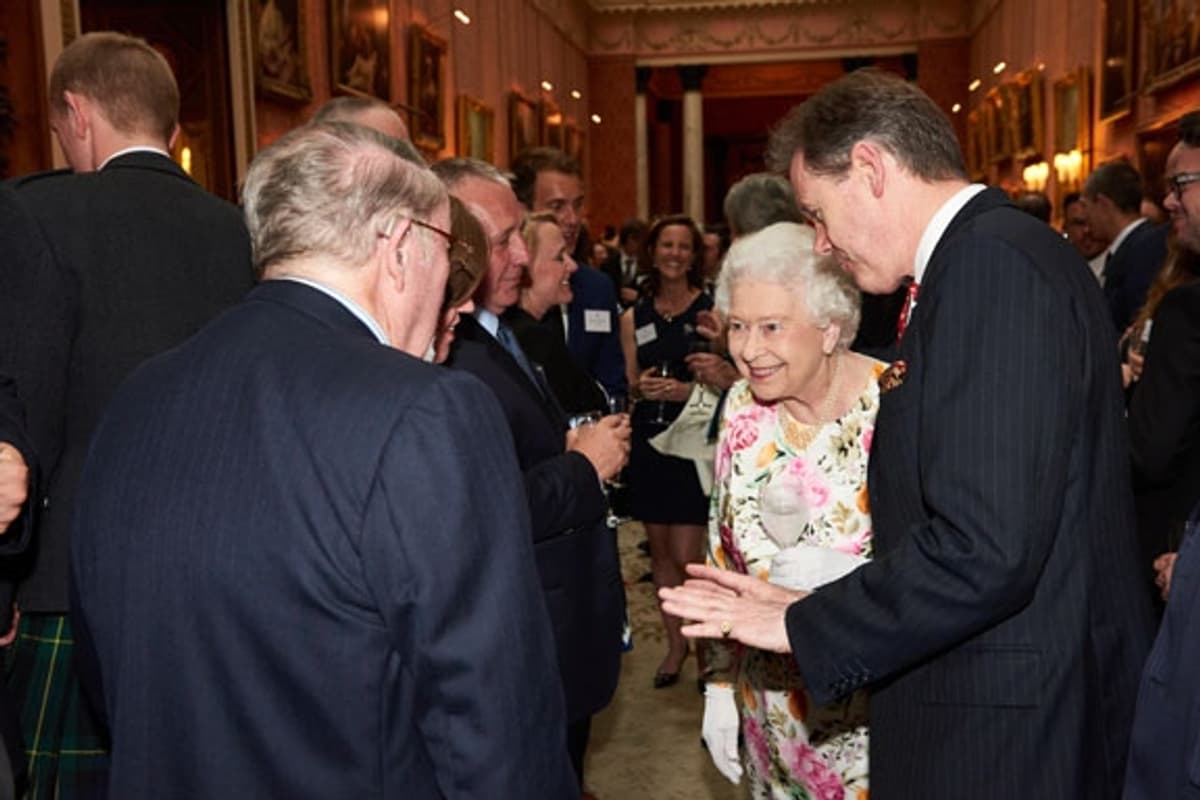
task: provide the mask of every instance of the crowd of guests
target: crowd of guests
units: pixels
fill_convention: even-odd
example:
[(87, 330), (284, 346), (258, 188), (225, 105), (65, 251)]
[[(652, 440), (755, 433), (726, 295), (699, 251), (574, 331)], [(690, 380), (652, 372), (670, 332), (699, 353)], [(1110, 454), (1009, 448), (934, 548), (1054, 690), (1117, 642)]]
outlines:
[(667, 644), (652, 685), (671, 691), (694, 644), (705, 704), (701, 736), (718, 771), (756, 798), (1183, 797), (1196, 747), (1195, 527), (1200, 490), (1200, 199), (1200, 114), (1187, 114), (1167, 164), (1166, 225), (1142, 216), (1147, 187), (1127, 162), (1100, 165), (1063, 205), (1063, 235), (1049, 227), (1049, 203), (969, 183), (952, 126), (928, 97), (900, 79), (863, 69), (830, 84), (790, 113), (771, 137), (770, 172), (744, 177), (726, 195), (722, 226), (676, 214), (624, 222), (608, 242), (590, 240), (580, 165), (553, 147), (523, 151), (506, 172), (474, 158), (425, 162), (394, 110), (371, 99), (338, 98), (254, 157), (237, 208), (202, 191), (169, 158), (180, 98), (168, 64), (141, 39), (95, 32), (68, 44), (52, 71), (50, 121), (71, 169), (22, 178), (1, 187), (0, 546), (8, 692), (0, 697), (0, 797), (349, 797), (580, 798), (592, 718), (612, 701), (629, 632), (615, 533), (618, 507), (644, 526)]

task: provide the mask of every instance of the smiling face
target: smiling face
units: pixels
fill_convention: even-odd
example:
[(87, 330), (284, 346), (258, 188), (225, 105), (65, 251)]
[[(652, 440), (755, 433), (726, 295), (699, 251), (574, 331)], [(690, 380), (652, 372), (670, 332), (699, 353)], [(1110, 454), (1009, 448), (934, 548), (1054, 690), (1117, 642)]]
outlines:
[(652, 255), (654, 268), (659, 272), (663, 281), (668, 282), (686, 280), (690, 270), (694, 267), (697, 255), (694, 249), (695, 245), (693, 232), (687, 225), (668, 225), (662, 228), (654, 245)]
[(530, 285), (526, 291), (534, 307), (540, 310), (548, 309), (556, 305), (569, 303), (573, 297), (569, 281), (571, 275), (578, 267), (567, 252), (564, 237), (558, 225), (547, 222), (537, 223), (535, 252), (532, 253), (529, 267)]
[(477, 218), (483, 227), (488, 239), (489, 253), (488, 271), (475, 295), (480, 306), (498, 315), (518, 302), (523, 269), (528, 260), (528, 254), (519, 229), (524, 214), (511, 188), (496, 182), (472, 176), (462, 180), (451, 191), (460, 199)]
[[(1168, 191), (1163, 204), (1170, 217), (1172, 227), (1180, 245), (1194, 252), (1200, 253), (1200, 181), (1181, 185), (1179, 196), (1175, 195), (1174, 191)], [(1172, 151), (1167, 162), (1165, 172), (1167, 178), (1188, 173), (1200, 173), (1200, 148), (1193, 148), (1179, 142)]]
[(835, 177), (812, 174), (806, 169), (802, 152), (792, 159), (790, 177), (800, 209), (815, 230), (814, 251), (821, 255), (833, 255), (840, 267), (850, 274), (861, 289), (878, 294), (890, 293), (899, 287), (905, 276), (912, 273), (913, 253), (906, 254), (896, 244), (900, 237), (888, 228), (888, 214), (879, 194), (872, 189), (867, 169), (853, 163), (844, 177)]
[(799, 293), (774, 283), (740, 279), (731, 287), (728, 320), (728, 347), (738, 369), (757, 399), (763, 402), (790, 401), (801, 397), (807, 402), (813, 394), (824, 391), (823, 375), (828, 361), (826, 354), (832, 351), (837, 341), (838, 329), (832, 325), (822, 330), (813, 323), (804, 300)]
[(582, 182), (579, 176), (552, 170), (544, 170), (537, 174), (534, 185), (532, 211), (548, 211), (556, 217), (562, 229), (568, 251), (574, 252), (583, 217), (584, 205), (584, 192)]

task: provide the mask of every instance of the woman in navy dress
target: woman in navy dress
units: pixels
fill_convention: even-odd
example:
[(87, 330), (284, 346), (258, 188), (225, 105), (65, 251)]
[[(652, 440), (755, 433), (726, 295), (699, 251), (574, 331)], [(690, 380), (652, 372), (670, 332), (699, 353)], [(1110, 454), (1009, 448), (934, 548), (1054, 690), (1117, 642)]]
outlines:
[[(638, 301), (621, 316), (621, 335), (631, 393), (637, 400), (632, 413), (632, 451), (626, 473), (632, 516), (644, 523), (649, 543), (655, 587), (679, 585), (684, 579), (685, 564), (703, 561), (708, 505), (693, 461), (660, 454), (647, 441), (664, 430), (681, 412), (694, 383), (684, 358), (704, 340), (695, 332), (697, 313), (712, 308), (712, 299), (702, 289), (702, 234), (690, 216), (674, 215), (655, 220), (644, 240), (642, 256), (646, 277)], [(659, 689), (676, 683), (689, 646), (680, 632), (680, 618), (663, 614), (669, 648), (655, 676), (654, 685)]]

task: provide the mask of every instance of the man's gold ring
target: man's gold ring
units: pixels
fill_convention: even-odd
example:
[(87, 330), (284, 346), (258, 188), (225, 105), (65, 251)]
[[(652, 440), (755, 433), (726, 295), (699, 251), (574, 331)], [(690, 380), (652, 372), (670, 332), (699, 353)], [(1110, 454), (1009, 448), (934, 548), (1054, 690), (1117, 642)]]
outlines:
[(732, 623), (727, 620), (721, 623), (720, 628), (720, 632), (722, 637), (727, 639), (730, 635), (732, 630)]

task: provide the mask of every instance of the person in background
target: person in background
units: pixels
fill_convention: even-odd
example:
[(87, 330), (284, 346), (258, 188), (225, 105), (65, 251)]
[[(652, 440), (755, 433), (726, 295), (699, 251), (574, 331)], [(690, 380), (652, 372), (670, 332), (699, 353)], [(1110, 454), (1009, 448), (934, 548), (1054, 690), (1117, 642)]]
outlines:
[(411, 144), (410, 134), (406, 122), (394, 108), (383, 101), (373, 97), (356, 95), (346, 95), (332, 98), (321, 106), (314, 114), (311, 121), (317, 123), (340, 121), (356, 124), (371, 128), (389, 137)]
[(486, 234), (480, 222), (457, 197), (450, 196), (452, 246), (449, 253), (449, 275), (447, 281), (445, 297), (441, 310), (435, 348), (435, 362), (445, 363), (454, 339), (454, 331), (462, 316), (472, 314), (475, 309), (473, 295), (487, 273), (488, 253), (488, 243)]
[(1063, 198), (1063, 234), (1088, 262), (1089, 267), (1102, 287), (1104, 282), (1104, 269), (1109, 241), (1097, 236), (1089, 226), (1085, 205), (1079, 192), (1071, 192)]
[(638, 297), (638, 283), (640, 276), (638, 266), (640, 253), (647, 226), (645, 222), (636, 218), (629, 218), (620, 226), (616, 250), (606, 261), (599, 265), (601, 270), (608, 275), (618, 293), (619, 301), (623, 308), (632, 305)]
[[(627, 387), (617, 321), (619, 312), (616, 295), (610, 282), (597, 269), (578, 269), (571, 276), (572, 301), (561, 308), (560, 313), (546, 315), (546, 324), (565, 340), (569, 350), (579, 366), (601, 384), (609, 395), (625, 395)], [(563, 230), (568, 253), (577, 253), (583, 227), (583, 216), (585, 197), (581, 170), (576, 160), (557, 148), (540, 147), (523, 150), (512, 162), (513, 190), (522, 206), (529, 212), (548, 211), (554, 214)]]
[[(704, 341), (696, 332), (698, 313), (711, 309), (713, 300), (702, 290), (702, 234), (693, 220), (683, 214), (657, 218), (646, 235), (642, 256), (646, 276), (639, 301), (621, 315), (621, 338), (629, 383), (636, 401), (632, 415), (633, 437), (629, 466), (624, 476), (629, 489), (632, 516), (645, 524), (655, 586), (677, 586), (684, 578), (684, 565), (701, 561), (708, 504), (693, 461), (659, 453), (648, 441), (663, 430), (679, 415), (693, 388), (693, 377), (685, 361), (690, 350)], [(675, 685), (689, 648), (680, 631), (680, 618), (663, 613), (668, 649), (654, 676), (655, 689)]]
[(1049, 199), (1044, 192), (1037, 192), (1027, 191), (1019, 194), (1013, 203), (1016, 207), (1047, 224), (1051, 224), (1052, 206)]
[(518, 304), (508, 309), (503, 316), (504, 321), (512, 328), (523, 350), (533, 362), (541, 367), (557, 402), (569, 416), (595, 412), (604, 415), (608, 413), (608, 404), (603, 389), (574, 362), (562, 339), (551, 330), (539, 324), (547, 313), (553, 313), (560, 305), (571, 302), (570, 275), (579, 268), (566, 250), (565, 239), (554, 215), (547, 212), (536, 212), (526, 217), (521, 231), (529, 256)]
[[(716, 302), (729, 321), (729, 346), (742, 378), (731, 391), (724, 408), (717, 454), (709, 531), (709, 563), (721, 569), (779, 582), (833, 562), (841, 571), (820, 576), (820, 582), (831, 581), (872, 554), (866, 480), (868, 459), (880, 394), (878, 380), (886, 365), (847, 350), (857, 324), (859, 291), (831, 259), (814, 256), (812, 228), (785, 221), (739, 239), (730, 249), (718, 284)], [(790, 657), (715, 640), (710, 645), (703, 732), (709, 754), (723, 775), (736, 783), (744, 767), (752, 797), (853, 796), (867, 791), (867, 696), (861, 689), (847, 702), (821, 706), (812, 701)], [(738, 759), (739, 721), (745, 749)]]
[(1089, 228), (1096, 236), (1111, 241), (1106, 253), (1103, 287), (1117, 334), (1124, 334), (1133, 317), (1144, 302), (1149, 285), (1164, 263), (1166, 255), (1167, 226), (1154, 224), (1140, 215), (1144, 183), (1138, 171), (1125, 161), (1114, 161), (1100, 166), (1088, 176), (1083, 190), (1084, 206)]

